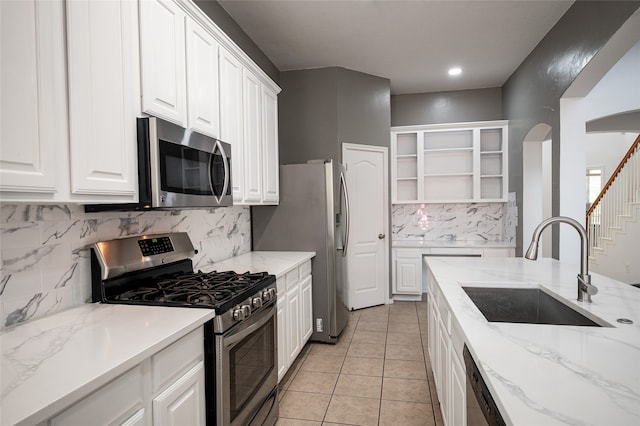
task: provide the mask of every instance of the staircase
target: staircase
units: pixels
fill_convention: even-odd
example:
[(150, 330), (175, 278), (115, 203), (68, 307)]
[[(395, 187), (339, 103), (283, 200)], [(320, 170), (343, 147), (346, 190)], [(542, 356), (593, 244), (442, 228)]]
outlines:
[(640, 135), (636, 139), (603, 189), (586, 214), (586, 222), (589, 238), (589, 261), (591, 270), (614, 279), (631, 284), (640, 283)]

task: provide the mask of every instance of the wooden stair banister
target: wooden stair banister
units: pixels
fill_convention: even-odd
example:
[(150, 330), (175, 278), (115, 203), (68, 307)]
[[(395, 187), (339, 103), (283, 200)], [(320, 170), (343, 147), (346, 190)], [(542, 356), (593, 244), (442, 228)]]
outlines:
[(599, 194), (586, 213), (586, 223), (588, 227), (589, 219), (590, 215), (600, 202), (603, 197), (612, 184), (615, 180), (624, 166), (631, 157), (640, 144), (640, 134), (639, 134), (619, 164), (614, 172), (610, 177)]

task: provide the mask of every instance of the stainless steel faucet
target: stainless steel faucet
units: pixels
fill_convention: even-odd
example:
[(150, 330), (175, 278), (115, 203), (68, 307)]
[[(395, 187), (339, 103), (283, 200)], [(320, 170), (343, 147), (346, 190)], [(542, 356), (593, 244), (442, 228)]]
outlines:
[(555, 223), (566, 223), (572, 226), (579, 233), (581, 242), (581, 249), (580, 272), (577, 277), (578, 283), (577, 294), (578, 292), (577, 301), (591, 303), (591, 296), (597, 294), (598, 288), (591, 284), (591, 278), (588, 272), (588, 239), (586, 231), (582, 225), (577, 221), (571, 218), (562, 216), (548, 218), (540, 223), (535, 229), (532, 237), (532, 241), (524, 257), (529, 260), (533, 260), (537, 259), (538, 245), (541, 234), (548, 225)]

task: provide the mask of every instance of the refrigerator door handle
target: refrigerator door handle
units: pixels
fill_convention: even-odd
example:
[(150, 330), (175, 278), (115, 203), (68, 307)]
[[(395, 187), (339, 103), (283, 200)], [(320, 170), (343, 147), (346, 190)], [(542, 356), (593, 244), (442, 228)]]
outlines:
[(349, 224), (350, 220), (349, 207), (349, 200), (346, 181), (343, 171), (340, 174), (340, 185), (343, 196), (344, 194), (345, 208), (345, 222), (342, 243), (342, 256), (345, 257), (347, 253), (347, 249), (349, 238)]

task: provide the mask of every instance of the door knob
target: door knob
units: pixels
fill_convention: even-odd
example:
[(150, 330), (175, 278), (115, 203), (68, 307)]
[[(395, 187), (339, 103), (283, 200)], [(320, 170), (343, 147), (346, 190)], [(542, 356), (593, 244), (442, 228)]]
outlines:
[(385, 238), (385, 234), (381, 233), (379, 234), (378, 235), (378, 239), (383, 239)]

